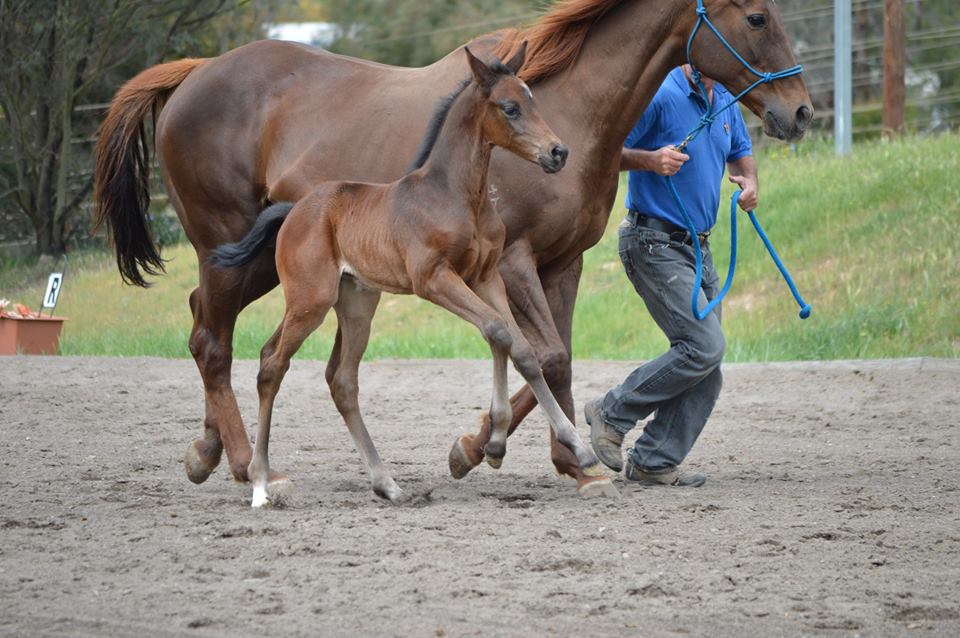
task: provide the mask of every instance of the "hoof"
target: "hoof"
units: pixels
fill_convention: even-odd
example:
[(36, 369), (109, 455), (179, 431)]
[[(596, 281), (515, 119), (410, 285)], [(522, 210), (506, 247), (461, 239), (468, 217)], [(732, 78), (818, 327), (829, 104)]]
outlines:
[(455, 442), (448, 456), (448, 460), (450, 472), (453, 478), (460, 479), (464, 477), (484, 459), (482, 457), (474, 461), (467, 452), (466, 448), (463, 443), (464, 438), (468, 435), (461, 435)]
[(381, 498), (389, 501), (394, 504), (399, 504), (405, 502), (408, 498), (405, 492), (397, 486), (398, 485), (391, 479), (378, 484), (373, 485), (373, 490), (376, 495)]
[(602, 465), (598, 462), (594, 464), (586, 467), (581, 468), (581, 470), (586, 476), (591, 477), (598, 477), (606, 478), (606, 474), (604, 469)]
[(495, 469), (499, 469), (502, 465), (506, 450), (504, 443), (498, 443), (488, 442), (484, 448), (484, 456), (488, 464)]
[(283, 507), (289, 504), (294, 494), (294, 483), (285, 475), (278, 473), (271, 472), (268, 484), (269, 498), (271, 505), (278, 507)]
[(609, 478), (603, 477), (586, 482), (577, 487), (577, 493), (583, 498), (619, 498), (620, 494)]
[(283, 474), (271, 471), (269, 480), (265, 486), (254, 485), (251, 503), (251, 508), (260, 508), (266, 505), (270, 505), (276, 507), (283, 507), (288, 504), (293, 495), (294, 489), (293, 483)]
[(219, 463), (221, 450), (219, 448), (211, 461), (210, 454), (204, 455), (201, 451), (201, 447), (206, 447), (204, 439), (195, 439), (188, 446), (184, 459), (184, 465), (187, 476), (190, 481), (196, 484), (201, 484), (207, 480)]

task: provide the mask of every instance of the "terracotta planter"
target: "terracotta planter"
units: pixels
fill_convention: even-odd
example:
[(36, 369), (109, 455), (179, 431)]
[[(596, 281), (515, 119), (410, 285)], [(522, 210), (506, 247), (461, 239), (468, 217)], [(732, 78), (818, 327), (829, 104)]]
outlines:
[(0, 355), (29, 354), (57, 354), (59, 337), (63, 323), (67, 319), (62, 317), (15, 318), (0, 315)]

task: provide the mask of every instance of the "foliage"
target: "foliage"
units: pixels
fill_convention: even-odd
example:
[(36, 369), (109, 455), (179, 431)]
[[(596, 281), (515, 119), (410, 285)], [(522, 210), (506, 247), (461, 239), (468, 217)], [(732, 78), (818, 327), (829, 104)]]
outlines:
[[(5, 71), (0, 77), (0, 166), (0, 212), (3, 218), (27, 219), (35, 234), (37, 254), (59, 254), (89, 234), (88, 214), (92, 181), (92, 145), (103, 110), (89, 105), (108, 100), (121, 83), (143, 68), (170, 57), (209, 53), (249, 40), (268, 2), (237, 0), (0, 0), (0, 63)], [(220, 28), (213, 38), (207, 29), (213, 19)], [(235, 23), (233, 31), (225, 27)]]
[[(858, 144), (852, 157), (836, 158), (829, 143), (800, 144), (793, 154), (784, 146), (766, 148), (759, 157), (762, 190), (759, 217), (814, 313), (810, 319), (800, 322), (793, 299), (745, 216), (740, 215), (740, 251), (736, 280), (724, 309), (729, 361), (864, 358), (912, 356), (960, 357), (960, 318), (955, 307), (960, 289), (960, 257), (952, 228), (960, 214), (960, 156), (955, 151), (960, 135)], [(190, 245), (179, 245), (164, 254), (171, 259), (167, 273), (149, 291), (122, 285), (111, 255), (87, 255), (80, 263), (73, 257), (58, 312), (71, 318), (64, 329), (62, 345), (65, 354), (189, 356), (186, 343), (191, 325), (186, 296), (197, 284), (197, 260)], [(586, 253), (574, 324), (574, 357), (641, 360), (658, 356), (668, 345), (623, 274), (616, 250), (616, 230), (624, 211), (617, 206), (602, 242)], [(383, 296), (367, 357), (489, 357), (489, 351), (472, 326), (416, 297)], [(254, 358), (283, 315), (283, 299), (277, 289), (241, 313), (235, 336), (235, 354), (242, 358)], [(332, 313), (322, 328), (307, 341), (299, 357), (327, 358), (336, 326)], [(711, 241), (719, 272), (724, 276), (729, 245), (729, 220), (725, 212)], [(26, 289), (3, 287), (4, 279), (14, 284), (22, 278), (0, 276), (1, 296), (26, 300), (40, 298), (45, 277)]]
[(434, 61), (476, 35), (509, 26), (513, 26), (532, 21), (537, 15), (535, 8), (544, 3), (534, 0), (327, 0), (327, 13), (330, 20), (338, 24), (340, 36), (330, 49), (338, 52), (401, 66), (423, 66)]

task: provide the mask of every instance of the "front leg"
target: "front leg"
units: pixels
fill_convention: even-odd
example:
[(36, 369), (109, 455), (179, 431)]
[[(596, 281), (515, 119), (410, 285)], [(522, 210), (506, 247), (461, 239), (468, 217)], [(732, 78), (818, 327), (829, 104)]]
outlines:
[(583, 442), (570, 419), (564, 413), (545, 380), (535, 353), (519, 328), (512, 314), (503, 281), (496, 271), (488, 282), (477, 290), (480, 296), (500, 313), (507, 325), (511, 339), (510, 355), (517, 369), (527, 382), (530, 389), (547, 414), (552, 430), (552, 441), (559, 441), (566, 454), (574, 457), (563, 464), (564, 472), (576, 478), (578, 491), (583, 496), (614, 496), (618, 493), (605, 475), (593, 450)]
[[(499, 268), (510, 302), (510, 307), (521, 331), (536, 352), (546, 382), (569, 421), (574, 422), (573, 402), (570, 387), (571, 382), (569, 345), (572, 320), (572, 311), (581, 264), (579, 257), (573, 266), (562, 273), (548, 273), (547, 285), (555, 295), (568, 295), (570, 286), (565, 284), (562, 289), (554, 290), (555, 284), (572, 281), (572, 298), (559, 301), (549, 298), (528, 245), (517, 243), (508, 248), (499, 261)], [(490, 416), (484, 414), (478, 435), (462, 435), (455, 443), (449, 458), (451, 474), (456, 478), (461, 478), (482, 461), (485, 447), (491, 435)], [(576, 458), (570, 449), (559, 442), (551, 428), (551, 458), (558, 472), (575, 478), (579, 484), (590, 479), (582, 473)], [(512, 421), (507, 431), (510, 435), (537, 404), (537, 399), (530, 386), (526, 385), (511, 398)], [(555, 316), (561, 317), (562, 332), (555, 321)]]

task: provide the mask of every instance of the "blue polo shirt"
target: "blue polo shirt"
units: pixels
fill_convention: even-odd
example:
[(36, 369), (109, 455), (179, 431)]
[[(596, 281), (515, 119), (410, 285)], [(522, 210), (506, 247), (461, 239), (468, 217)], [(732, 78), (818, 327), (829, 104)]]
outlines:
[[(752, 154), (752, 144), (739, 108), (734, 106), (726, 110), (688, 145), (685, 151), (690, 158), (672, 179), (698, 232), (710, 230), (717, 220), (721, 184), (726, 164)], [(679, 66), (669, 74), (623, 145), (633, 149), (653, 150), (680, 143), (706, 112), (706, 105), (701, 95), (688, 81)], [(686, 228), (686, 224), (670, 193), (664, 177), (650, 171), (630, 171), (628, 183), (627, 208)], [(733, 96), (717, 82), (713, 89), (714, 110), (719, 110), (732, 101)]]

